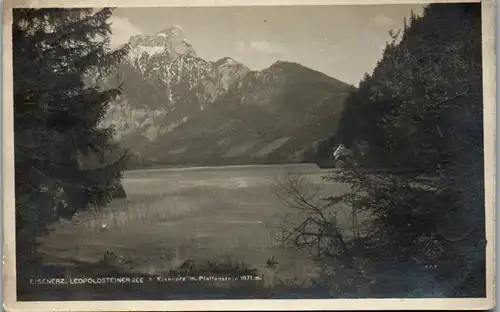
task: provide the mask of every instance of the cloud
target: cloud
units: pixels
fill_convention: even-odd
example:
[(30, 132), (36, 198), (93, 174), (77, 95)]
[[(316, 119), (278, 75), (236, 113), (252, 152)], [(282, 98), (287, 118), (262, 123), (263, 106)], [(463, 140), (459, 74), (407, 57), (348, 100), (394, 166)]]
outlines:
[(285, 49), (279, 45), (271, 43), (265, 40), (259, 40), (255, 41), (241, 41), (237, 42), (236, 47), (237, 52), (242, 53), (261, 53), (275, 55), (281, 55), (285, 53)]
[(111, 29), (112, 33), (110, 37), (110, 44), (111, 48), (115, 48), (128, 42), (131, 36), (143, 34), (143, 31), (138, 27), (130, 22), (127, 18), (123, 17), (111, 16)]

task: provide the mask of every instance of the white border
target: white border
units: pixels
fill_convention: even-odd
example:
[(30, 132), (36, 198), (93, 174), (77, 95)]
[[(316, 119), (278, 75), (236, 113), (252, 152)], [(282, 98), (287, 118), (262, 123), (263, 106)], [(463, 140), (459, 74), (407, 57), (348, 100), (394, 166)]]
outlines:
[(481, 310), (494, 308), (495, 302), (495, 189), (495, 141), (496, 131), (495, 20), (495, 0), (482, 1), (483, 61), (485, 186), (486, 220), (486, 239), (487, 298), (475, 299), (310, 299), (274, 300), (222, 300), (178, 301), (86, 301), (44, 302), (16, 302), (15, 260), (14, 167), (13, 151), (12, 46), (11, 24), (13, 7), (148, 7), (230, 6), (299, 5), (350, 5), (403, 4), (461, 2), (480, 2), (457, 0), (453, 1), (441, 0), (436, 1), (416, 0), (387, 0), (383, 1), (371, 0), (236, 0), (171, 0), (167, 3), (161, 0), (82, 0), (78, 1), (58, 0), (45, 0), (21, 1), (9, 0), (3, 4), (3, 64), (4, 68), (3, 77), (3, 147), (4, 227), (3, 264), (4, 273), (3, 285), (4, 307), (6, 311), (162, 311), (220, 311), (237, 310), (241, 311), (256, 310), (399, 310), (470, 309)]

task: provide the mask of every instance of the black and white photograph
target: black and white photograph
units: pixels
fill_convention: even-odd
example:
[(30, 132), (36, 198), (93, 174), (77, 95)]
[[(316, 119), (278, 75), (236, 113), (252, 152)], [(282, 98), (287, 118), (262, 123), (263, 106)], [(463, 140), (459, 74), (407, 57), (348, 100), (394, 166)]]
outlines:
[(6, 276), (13, 303), (45, 303), (147, 301), (186, 303), (237, 300), (241, 305), (287, 299), (290, 308), (304, 300), (334, 300), (323, 305), (335, 309), (335, 300), (373, 299), (370, 309), (378, 307), (377, 299), (457, 299), (454, 307), (442, 301), (440, 306), (457, 309), (461, 306), (493, 307), (494, 243), (494, 73), (493, 51), (485, 39), (495, 32), (484, 24), (484, 19), (492, 20), (492, 2), (357, 4), (307, 4), (171, 6), (124, 6), (102, 0), (98, 5), (77, 6), (25, 5), (4, 10), (4, 26), (10, 34), (4, 38), (4, 68), (9, 102), (4, 94), (4, 131), (12, 131), (4, 169), (7, 194), (13, 195), (5, 209), (7, 264), (13, 273)]

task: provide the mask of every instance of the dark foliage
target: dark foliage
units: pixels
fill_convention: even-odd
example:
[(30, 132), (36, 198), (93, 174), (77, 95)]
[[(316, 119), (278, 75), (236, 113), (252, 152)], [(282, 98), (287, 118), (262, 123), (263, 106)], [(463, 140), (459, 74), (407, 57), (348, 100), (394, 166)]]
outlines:
[[(337, 135), (342, 143), (356, 150), (360, 141), (366, 142), (368, 147), (365, 153), (355, 153), (338, 175), (327, 177), (333, 182), (351, 184), (351, 191), (346, 195), (327, 199), (322, 205), (312, 205), (302, 197), (293, 194), (301, 191), (294, 182), (286, 186), (300, 209), (309, 211), (308, 218), (291, 234), (295, 242), (313, 246), (321, 261), (345, 270), (351, 269), (354, 278), (360, 278), (359, 284), (371, 284), (371, 288), (380, 290), (383, 285), (392, 284), (385, 292), (404, 291), (407, 296), (430, 296), (427, 288), (417, 295), (414, 291), (417, 287), (411, 283), (426, 276), (435, 281), (434, 286), (442, 296), (485, 296), (484, 256), (485, 252), (484, 201), (483, 120), (480, 4), (432, 4), (425, 8), (423, 16), (413, 15), (399, 33), (392, 33), (393, 41), (388, 43), (373, 73), (364, 77), (358, 88), (347, 97), (344, 112)], [(347, 202), (355, 212), (370, 215), (370, 222), (359, 226), (363, 231), (353, 233), (348, 239), (339, 232), (335, 215), (327, 215), (325, 209), (333, 207), (340, 202)], [(429, 244), (434, 245), (435, 260), (429, 256)], [(344, 291), (353, 291), (354, 285), (345, 286)]]
[[(88, 84), (87, 78), (96, 73), (107, 75), (127, 52), (127, 48), (111, 51), (108, 47), (110, 31), (108, 22), (113, 10), (106, 8), (96, 11), (89, 9), (14, 9), (13, 14), (13, 33), (14, 107), (16, 219), (18, 266), (21, 261), (33, 261), (36, 250), (36, 239), (45, 233), (50, 225), (62, 218), (71, 218), (77, 211), (91, 207), (100, 208), (109, 202), (114, 191), (119, 186), (127, 154), (122, 152), (110, 162), (109, 151), (114, 148), (112, 137), (113, 129), (100, 126), (108, 105), (120, 92), (119, 86), (104, 90), (99, 88), (97, 83)], [(89, 166), (82, 159), (93, 155), (97, 165)]]
[[(483, 122), (481, 36), (480, 4), (436, 4), (426, 7), (423, 17), (412, 16), (400, 35), (393, 35), (395, 41), (388, 43), (381, 60), (371, 76), (366, 76), (357, 92), (352, 94), (347, 103), (341, 131), (346, 144), (350, 144), (360, 139), (367, 141), (370, 148), (365, 157), (357, 157), (354, 164), (333, 180), (351, 183), (357, 194), (351, 193), (351, 204), (360, 210), (365, 210), (375, 216), (371, 233), (365, 237), (364, 243), (384, 252), (377, 254), (379, 264), (400, 261), (411, 263), (412, 258), (426, 252), (419, 247), (419, 240), (432, 237), (443, 249), (449, 259), (464, 259), (475, 253), (477, 259), (470, 264), (461, 261), (439, 265), (430, 273), (441, 281), (449, 296), (456, 296), (458, 287), (462, 293), (465, 281), (460, 277), (438, 278), (445, 270), (467, 270), (466, 278), (484, 279), (484, 231)], [(464, 287), (469, 296), (484, 296), (484, 280), (481, 288)], [(362, 171), (358, 167), (390, 169), (372, 175)]]

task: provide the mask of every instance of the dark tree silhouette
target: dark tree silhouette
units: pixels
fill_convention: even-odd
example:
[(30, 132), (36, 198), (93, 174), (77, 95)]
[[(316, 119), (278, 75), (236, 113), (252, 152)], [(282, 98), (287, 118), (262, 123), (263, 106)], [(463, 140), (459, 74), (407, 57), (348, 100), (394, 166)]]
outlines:
[[(311, 205), (295, 182), (285, 185), (291, 207), (310, 211), (306, 220), (293, 228), (291, 237), (298, 245), (327, 246), (320, 249), (320, 258), (336, 267), (350, 265), (355, 278), (360, 276), (373, 283), (372, 289), (379, 289), (379, 295), (388, 294), (389, 290), (380, 291), (392, 283), (392, 291), (404, 291), (411, 296), (412, 288), (408, 275), (411, 270), (421, 272), (412, 276), (429, 276), (435, 280), (434, 284), (444, 296), (485, 296), (485, 261), (483, 125), (481, 33), (481, 4), (433, 4), (426, 7), (422, 16), (413, 15), (399, 33), (391, 32), (393, 40), (388, 43), (373, 73), (364, 77), (358, 89), (348, 96), (337, 136), (342, 143), (354, 150), (359, 139), (365, 141), (368, 147), (365, 153), (354, 153), (353, 159), (339, 173), (326, 177), (333, 182), (351, 184), (351, 190), (346, 196), (327, 198), (319, 205)], [(340, 201), (347, 202), (355, 211), (371, 215), (371, 222), (363, 226), (365, 232), (343, 240), (336, 225), (336, 217), (325, 214), (323, 207), (332, 207)], [(444, 250), (447, 258), (430, 264), (433, 269), (429, 271), (420, 261), (427, 254), (422, 241), (431, 241)]]
[[(108, 75), (127, 52), (128, 47), (112, 51), (108, 48), (110, 31), (108, 20), (113, 12), (111, 8), (97, 9), (13, 9), (14, 124), (15, 142), (15, 173), (17, 256), (18, 261), (31, 261), (35, 259), (37, 237), (44, 234), (49, 226), (61, 218), (70, 218), (78, 211), (92, 206), (98, 208), (102, 207), (110, 201), (114, 191), (120, 188), (120, 182), (128, 154), (122, 151), (117, 157), (116, 147), (112, 141), (113, 129), (101, 126), (101, 122), (106, 113), (108, 105), (120, 92), (120, 87), (105, 89), (99, 88), (99, 78)], [(83, 159), (94, 154), (98, 165), (88, 166)]]

